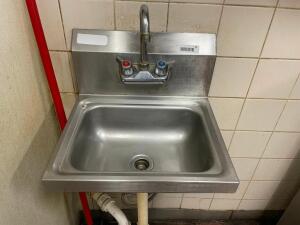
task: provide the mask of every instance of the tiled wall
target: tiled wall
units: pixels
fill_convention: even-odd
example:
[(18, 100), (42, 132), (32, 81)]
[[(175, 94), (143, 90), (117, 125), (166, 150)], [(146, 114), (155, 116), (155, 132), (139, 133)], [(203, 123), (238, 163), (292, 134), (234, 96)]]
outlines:
[[(208, 32), (217, 33), (218, 55), (214, 74), (209, 95), (211, 104), (241, 182), (238, 192), (231, 194), (160, 194), (153, 200), (152, 207), (161, 208), (183, 208), (219, 210), (234, 209), (256, 210), (265, 209), (281, 209), (285, 207), (299, 185), (300, 169), (300, 10), (300, 0), (163, 0), (154, 0), (146, 2), (150, 8), (151, 26), (152, 31), (193, 32)], [(43, 24), (58, 80), (60, 88), (67, 111), (71, 108), (75, 98), (76, 89), (75, 81), (70, 68), (70, 42), (72, 28), (90, 28), (126, 30), (136, 30), (138, 26), (138, 10), (143, 1), (83, 0), (38, 0)]]

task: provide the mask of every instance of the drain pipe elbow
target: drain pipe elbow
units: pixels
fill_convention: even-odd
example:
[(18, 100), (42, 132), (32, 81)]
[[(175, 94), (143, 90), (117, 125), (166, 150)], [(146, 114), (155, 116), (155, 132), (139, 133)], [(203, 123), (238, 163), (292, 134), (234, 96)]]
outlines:
[(121, 209), (117, 206), (116, 205), (114, 200), (108, 195), (104, 193), (94, 193), (92, 197), (96, 201), (98, 205), (101, 209), (102, 211), (110, 213), (116, 220), (117, 221), (119, 225), (131, 225), (130, 221), (128, 220), (126, 216)]

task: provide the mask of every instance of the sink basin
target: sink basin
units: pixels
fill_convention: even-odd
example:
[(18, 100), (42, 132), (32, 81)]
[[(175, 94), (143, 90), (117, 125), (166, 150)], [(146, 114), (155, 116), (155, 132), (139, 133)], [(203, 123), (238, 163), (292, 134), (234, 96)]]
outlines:
[(44, 175), (43, 180), (53, 190), (76, 191), (129, 192), (235, 192), (239, 182), (232, 165), (209, 104), (207, 98), (153, 97), (122, 97), (104, 96), (100, 97), (86, 96), (81, 96), (74, 109), (57, 148), (57, 153), (50, 163)]

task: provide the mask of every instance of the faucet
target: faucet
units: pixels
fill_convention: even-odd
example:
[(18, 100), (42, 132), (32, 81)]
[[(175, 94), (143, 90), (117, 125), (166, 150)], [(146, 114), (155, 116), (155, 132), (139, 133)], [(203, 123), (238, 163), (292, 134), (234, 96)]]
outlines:
[[(125, 56), (117, 56), (116, 59), (119, 65), (119, 71), (118, 73), (120, 77), (122, 82), (126, 84), (163, 84), (169, 79), (171, 71), (171, 66), (174, 62), (174, 60), (169, 62), (165, 61), (162, 57), (156, 58), (156, 62), (150, 62), (148, 59), (148, 45), (150, 41), (151, 37), (150, 32), (150, 28), (149, 11), (147, 5), (143, 4), (140, 8), (140, 58), (139, 62), (134, 62), (130, 59), (129, 55)], [(155, 38), (155, 34), (153, 34), (153, 38)]]
[(143, 68), (147, 68), (149, 64), (148, 62), (147, 47), (148, 42), (150, 42), (150, 28), (149, 11), (147, 5), (143, 4), (140, 8), (140, 64)]

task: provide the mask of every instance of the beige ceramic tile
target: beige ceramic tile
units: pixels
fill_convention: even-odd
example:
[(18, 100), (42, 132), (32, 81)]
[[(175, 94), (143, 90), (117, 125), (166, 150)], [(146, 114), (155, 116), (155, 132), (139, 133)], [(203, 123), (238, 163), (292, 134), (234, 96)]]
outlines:
[(153, 201), (153, 208), (180, 208), (180, 206), (182, 198), (174, 198), (158, 197), (160, 198), (156, 197), (155, 197)]
[(187, 3), (201, 3), (216, 4), (222, 4), (223, 2), (223, 0), (170, 0), (170, 2), (174, 2)]
[(213, 198), (213, 193), (184, 193), (183, 196), (185, 198), (199, 198), (206, 199)]
[(209, 209), (209, 207), (211, 203), (212, 199), (208, 199), (194, 198), (187, 198), (185, 197), (182, 199), (181, 208), (188, 209), (201, 209), (205, 210)]
[(261, 50), (264, 42), (274, 9), (270, 8), (252, 7), (230, 6), (225, 6), (223, 12), (218, 37), (218, 55), (223, 56), (253, 57), (259, 56)]
[(247, 189), (247, 190), (243, 199), (269, 199), (273, 196), (277, 189), (280, 183), (280, 181), (251, 181)]
[(249, 1), (241, 0), (225, 0), (224, 4), (225, 3), (226, 4), (243, 5), (260, 6), (276, 6), (277, 0), (247, 0)]
[(260, 99), (248, 99), (246, 101), (238, 123), (237, 128), (239, 130), (249, 130), (268, 131), (272, 131), (274, 128), (284, 107), (286, 101), (282, 100)]
[[(143, 2), (118, 1), (117, 0), (115, 8), (116, 20), (116, 24), (117, 30), (139, 30), (139, 9)], [(150, 25), (151, 31), (157, 31), (159, 32), (166, 31), (167, 15), (168, 5), (165, 3), (146, 2), (149, 8), (150, 20)]]
[(240, 204), (238, 208), (240, 210), (265, 210), (267, 208), (269, 201), (270, 200), (247, 200), (243, 199)]
[(69, 56), (67, 52), (55, 52), (51, 51), (50, 54), (55, 73), (57, 79), (60, 92), (74, 92), (74, 90), (72, 76), (70, 67)]
[(234, 135), (230, 146), (229, 153), (231, 157), (261, 157), (262, 154), (266, 146), (271, 134), (271, 132), (267, 132), (247, 131), (236, 131)]
[(181, 198), (183, 195), (183, 193), (158, 193), (156, 196), (156, 198)]
[(217, 33), (217, 30), (221, 14), (222, 6), (220, 5), (191, 4), (185, 4), (175, 3), (170, 5), (169, 11), (168, 28), (168, 32), (194, 32), (213, 33)]
[(64, 35), (63, 25), (62, 24), (61, 17), (58, 0), (53, 0), (49, 1), (45, 0), (37, 0), (37, 4), (40, 16), (48, 47), (51, 50), (66, 50), (66, 45)]
[(244, 199), (290, 199), (294, 196), (298, 189), (299, 181), (251, 181), (251, 182), (248, 188), (244, 197)]
[(300, 76), (299, 76), (297, 81), (294, 87), (290, 96), (291, 99), (300, 99)]
[(221, 129), (234, 129), (236, 125), (243, 103), (244, 99), (224, 98), (210, 98), (209, 100), (215, 116), (219, 127)]
[(259, 164), (257, 168), (253, 177), (253, 180), (271, 180), (275, 181), (284, 180), (297, 180), (300, 176), (300, 160), (298, 159), (262, 159), (259, 163)]
[(276, 127), (276, 130), (279, 131), (293, 131), (300, 132), (300, 100), (289, 100), (282, 114)]
[(258, 67), (254, 76), (254, 78), (249, 91), (248, 97), (259, 98), (288, 98), (294, 86), (300, 72), (300, 60), (280, 60), (264, 59), (259, 61)]
[(232, 138), (234, 133), (234, 131), (221, 130), (221, 133), (227, 149), (228, 149)]
[(287, 208), (290, 202), (290, 199), (272, 199), (274, 198), (270, 199), (266, 207), (267, 210), (283, 210)]
[(113, 1), (109, 0), (60, 0), (63, 20), (64, 25), (67, 44), (69, 50), (71, 46), (71, 42), (72, 30), (73, 28), (92, 29), (97, 29), (114, 30), (114, 14)]
[(240, 180), (246, 180), (244, 181), (250, 180), (253, 174), (258, 163), (259, 159), (245, 158), (232, 158), (232, 161), (235, 169)]
[(215, 199), (242, 199), (245, 192), (248, 186), (249, 182), (250, 181), (240, 181), (239, 187), (238, 188), (236, 192), (234, 193), (215, 193), (214, 196)]
[(300, 8), (300, 1), (298, 0), (279, 0), (278, 6), (280, 7), (295, 8)]
[(226, 97), (245, 97), (247, 93), (257, 62), (257, 59), (235, 58), (217, 58), (215, 66), (212, 80), (209, 93), (209, 96)]
[(65, 93), (61, 93), (61, 96), (64, 107), (65, 112), (67, 117), (69, 117), (70, 114), (74, 106), (76, 100), (76, 96), (75, 94)]
[(300, 58), (300, 41), (299, 43), (300, 35), (299, 23), (300, 19), (300, 10), (284, 9), (278, 9), (275, 14), (268, 36), (263, 50), (262, 57), (271, 58)]
[(230, 199), (213, 199), (210, 208), (210, 210), (233, 210), (237, 209), (237, 208), (239, 204), (240, 200)]
[(263, 155), (263, 158), (300, 158), (300, 133), (294, 133), (278, 132), (274, 132), (266, 148), (266, 150)]

